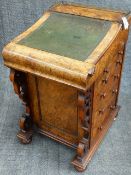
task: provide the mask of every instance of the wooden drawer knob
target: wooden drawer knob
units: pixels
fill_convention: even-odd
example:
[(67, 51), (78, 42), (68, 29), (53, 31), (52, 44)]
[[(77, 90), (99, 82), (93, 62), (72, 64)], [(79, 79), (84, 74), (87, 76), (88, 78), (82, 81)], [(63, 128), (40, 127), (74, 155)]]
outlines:
[(115, 105), (111, 105), (110, 108), (112, 110), (113, 110), (117, 107)]
[(117, 89), (113, 89), (112, 92), (113, 94), (117, 94), (118, 92), (118, 90)]
[(101, 93), (100, 96), (101, 98), (105, 98), (106, 97), (106, 93)]
[(105, 68), (104, 71), (104, 73), (109, 73), (109, 69), (107, 68)]
[(99, 110), (99, 114), (103, 114), (105, 110), (104, 108)]
[(107, 84), (108, 80), (108, 78), (106, 78), (101, 81), (106, 84)]
[(119, 79), (120, 78), (120, 74), (115, 74), (114, 77), (114, 79)]
[(101, 131), (103, 128), (101, 125), (98, 129)]
[(122, 60), (120, 59), (119, 58), (116, 62), (117, 65), (121, 65), (122, 64)]
[(125, 53), (123, 52), (125, 51), (121, 50), (117, 52), (119, 53), (117, 54), (123, 55)]

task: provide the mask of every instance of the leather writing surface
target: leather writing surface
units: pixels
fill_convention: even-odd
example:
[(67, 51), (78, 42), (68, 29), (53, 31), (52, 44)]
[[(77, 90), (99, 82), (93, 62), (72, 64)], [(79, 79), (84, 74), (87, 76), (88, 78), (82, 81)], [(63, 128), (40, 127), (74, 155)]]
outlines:
[(18, 43), (32, 48), (33, 48), (46, 51), (52, 53), (68, 57), (82, 61), (84, 61), (90, 54), (101, 41), (104, 37), (108, 31), (111, 26), (111, 22), (107, 21), (90, 18), (72, 15), (53, 12), (49, 18), (37, 29), (22, 40)]

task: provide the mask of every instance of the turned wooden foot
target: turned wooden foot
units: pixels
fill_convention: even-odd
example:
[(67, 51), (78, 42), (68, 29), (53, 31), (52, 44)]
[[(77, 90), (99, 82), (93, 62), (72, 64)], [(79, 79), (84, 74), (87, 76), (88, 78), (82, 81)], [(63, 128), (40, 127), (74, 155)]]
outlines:
[(77, 166), (74, 166), (74, 167), (78, 172), (82, 172), (86, 170), (82, 168)]
[(19, 130), (19, 134), (18, 132), (17, 136), (20, 142), (24, 144), (28, 144), (31, 143), (32, 139), (32, 132), (33, 134), (32, 130), (26, 132), (21, 130), (20, 132)]
[(32, 131), (32, 119), (30, 115), (28, 114), (23, 115), (20, 119), (19, 122), (20, 129), (21, 129), (17, 135), (17, 136), (21, 143), (26, 144), (27, 144), (31, 143), (32, 139), (33, 132)]

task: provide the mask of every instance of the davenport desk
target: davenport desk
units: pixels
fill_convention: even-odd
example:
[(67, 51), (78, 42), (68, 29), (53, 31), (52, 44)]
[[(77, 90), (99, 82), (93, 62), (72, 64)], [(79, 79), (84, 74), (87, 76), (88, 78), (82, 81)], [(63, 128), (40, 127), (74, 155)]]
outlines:
[(4, 64), (11, 69), (10, 78), (13, 84), (15, 92), (23, 102), (25, 108), (25, 112), (20, 119), (19, 124), (20, 130), (17, 136), (22, 143), (31, 143), (33, 131), (33, 126), (36, 126), (38, 132), (66, 145), (76, 149), (76, 155), (72, 162), (75, 168), (79, 171), (83, 171), (86, 167), (118, 113), (120, 107), (117, 105), (118, 97), (126, 44), (128, 38), (129, 26), (131, 23), (131, 17), (129, 13), (78, 5), (78, 4), (59, 3), (51, 7), (33, 26), (10, 42), (3, 50)]

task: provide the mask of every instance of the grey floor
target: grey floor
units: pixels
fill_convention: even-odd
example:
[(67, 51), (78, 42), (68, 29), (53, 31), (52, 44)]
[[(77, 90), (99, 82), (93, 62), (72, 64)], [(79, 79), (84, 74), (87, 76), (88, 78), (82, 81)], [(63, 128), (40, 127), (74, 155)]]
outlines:
[[(74, 175), (78, 174), (71, 165), (70, 162), (75, 154), (75, 151), (66, 147), (47, 138), (36, 134), (34, 135), (32, 144), (28, 145), (24, 145), (20, 144), (16, 137), (16, 134), (18, 130), (18, 120), (21, 115), (23, 111), (23, 108), (18, 97), (14, 94), (11, 83), (9, 81), (8, 77), (9, 73), (8, 69), (4, 67), (2, 59), (0, 59), (0, 175), (54, 175)], [(92, 175), (131, 175), (131, 32), (128, 42), (125, 62), (123, 75), (122, 79), (119, 99), (119, 103), (122, 107), (118, 116), (118, 118), (114, 123), (89, 165), (87, 170), (81, 174)], [(129, 0), (122, 1), (112, 0), (101, 0), (95, 1), (88, 0), (90, 1), (83, 1), (83, 3), (95, 5), (105, 7), (109, 7), (117, 9), (122, 9), (131, 10), (131, 1)], [(8, 35), (8, 32), (5, 34)]]

